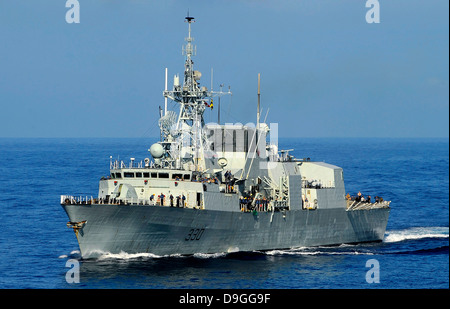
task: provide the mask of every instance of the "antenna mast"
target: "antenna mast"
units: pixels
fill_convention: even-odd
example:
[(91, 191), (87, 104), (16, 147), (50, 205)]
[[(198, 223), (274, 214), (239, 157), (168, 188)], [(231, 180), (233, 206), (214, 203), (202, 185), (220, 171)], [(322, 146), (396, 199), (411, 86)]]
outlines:
[(257, 124), (256, 128), (257, 130), (259, 129), (260, 117), (260, 73), (258, 73), (258, 90), (257, 97), (258, 95), (257, 108)]
[[(168, 68), (165, 68), (165, 91), (169, 90), (168, 89), (167, 86), (168, 88)], [(164, 115), (168, 114), (167, 113), (167, 101), (168, 99), (165, 95), (165, 104)]]
[[(201, 171), (205, 171), (204, 144), (206, 141), (206, 134), (202, 129), (204, 125), (203, 115), (206, 108), (213, 108), (213, 104), (212, 97), (227, 94), (231, 94), (230, 90), (226, 93), (222, 92), (221, 88), (219, 92), (210, 91), (205, 87), (200, 85), (201, 72), (194, 70), (194, 63), (192, 59), (196, 52), (196, 48), (193, 43), (194, 39), (191, 35), (191, 23), (195, 21), (194, 17), (190, 16), (188, 11), (188, 14), (184, 21), (188, 23), (188, 35), (185, 39), (186, 43), (182, 49), (182, 53), (186, 56), (184, 68), (184, 80), (181, 86), (178, 76), (174, 76), (174, 81), (173, 90), (167, 90), (167, 68), (166, 71), (166, 78), (165, 89), (163, 94), (166, 99), (170, 99), (180, 104), (180, 109), (177, 121), (173, 116), (175, 113), (167, 110), (166, 101), (164, 108), (164, 118), (161, 122), (161, 128), (164, 132), (161, 142), (166, 154), (161, 163), (166, 167), (179, 168), (184, 168), (190, 170)], [(211, 89), (212, 87), (212, 76), (213, 72), (211, 69)]]

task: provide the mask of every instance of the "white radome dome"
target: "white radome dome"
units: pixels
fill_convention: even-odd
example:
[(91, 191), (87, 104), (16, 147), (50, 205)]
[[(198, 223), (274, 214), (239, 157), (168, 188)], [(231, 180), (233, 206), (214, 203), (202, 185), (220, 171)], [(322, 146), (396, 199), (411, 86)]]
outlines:
[(149, 150), (153, 158), (161, 158), (163, 155), (164, 154), (164, 150), (161, 144), (156, 143), (152, 145)]

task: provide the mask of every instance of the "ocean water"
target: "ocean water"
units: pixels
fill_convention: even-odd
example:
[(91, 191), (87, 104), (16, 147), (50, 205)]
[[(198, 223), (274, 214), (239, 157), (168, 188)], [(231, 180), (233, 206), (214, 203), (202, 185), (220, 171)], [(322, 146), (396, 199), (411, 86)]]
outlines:
[[(135, 139), (0, 139), (0, 205), (2, 213), (0, 224), (0, 289), (81, 289), (85, 288), (216, 289), (348, 289), (432, 289), (449, 288), (449, 139), (279, 139), (280, 150), (294, 148), (293, 154), (298, 158), (309, 157), (313, 160), (334, 164), (343, 167), (347, 193), (378, 195), (391, 202), (391, 212), (384, 241), (380, 243), (326, 247), (297, 248), (289, 250), (185, 256), (157, 256), (150, 254), (105, 254), (94, 260), (81, 260), (74, 232), (66, 227), (67, 218), (59, 203), (59, 195), (66, 194), (96, 196), (99, 178), (109, 174), (109, 157), (141, 160), (148, 156), (147, 150), (154, 140), (147, 138)], [(74, 259), (79, 265), (79, 283), (68, 283), (65, 276), (72, 268)]]

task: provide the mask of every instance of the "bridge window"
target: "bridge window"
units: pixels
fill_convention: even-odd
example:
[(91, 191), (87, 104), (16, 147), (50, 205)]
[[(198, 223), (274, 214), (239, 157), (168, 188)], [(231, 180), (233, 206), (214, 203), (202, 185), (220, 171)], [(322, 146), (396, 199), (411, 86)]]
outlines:
[(183, 175), (181, 174), (172, 174), (172, 179), (176, 179), (181, 180)]

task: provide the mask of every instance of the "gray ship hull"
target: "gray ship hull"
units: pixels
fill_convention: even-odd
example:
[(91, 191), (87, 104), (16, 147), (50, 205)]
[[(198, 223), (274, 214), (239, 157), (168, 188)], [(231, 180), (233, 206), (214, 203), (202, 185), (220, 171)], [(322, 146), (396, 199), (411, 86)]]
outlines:
[(201, 210), (171, 207), (128, 205), (94, 205), (62, 205), (71, 222), (87, 221), (83, 227), (76, 230), (77, 237), (82, 257), (87, 258), (94, 257), (104, 253), (151, 253), (159, 256), (176, 254), (187, 255), (198, 253), (213, 253), (294, 248), (299, 247), (381, 241), (384, 235), (390, 211), (389, 207), (366, 210), (325, 209), (307, 210), (297, 210), (284, 212), (232, 212), (209, 210)]

